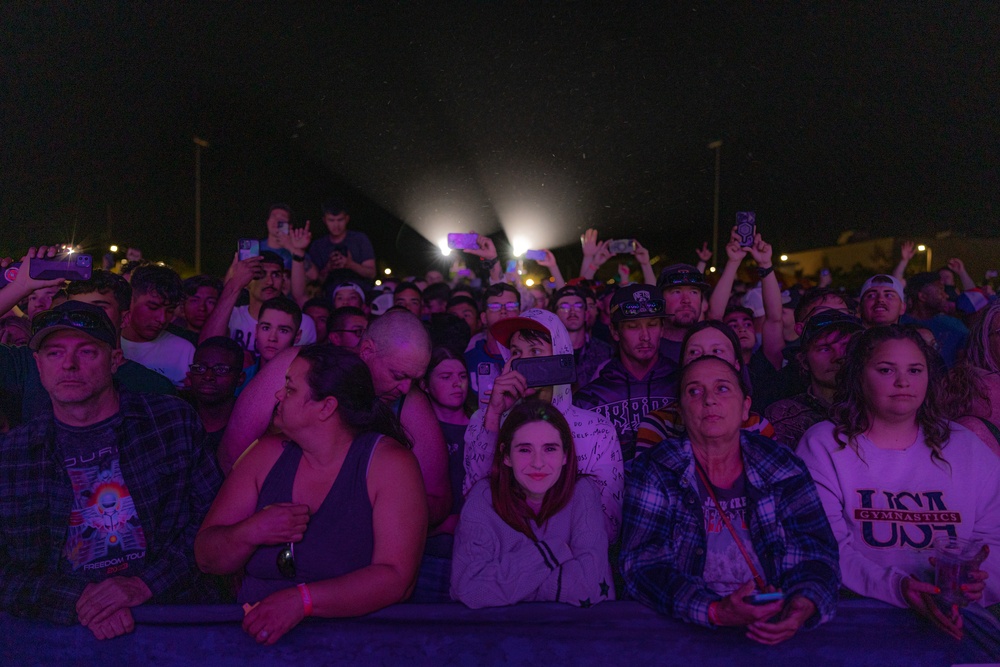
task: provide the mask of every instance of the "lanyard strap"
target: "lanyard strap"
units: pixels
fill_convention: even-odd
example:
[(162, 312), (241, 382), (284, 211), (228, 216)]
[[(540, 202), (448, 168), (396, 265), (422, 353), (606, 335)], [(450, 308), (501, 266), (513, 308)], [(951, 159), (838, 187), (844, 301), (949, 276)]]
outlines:
[(744, 558), (751, 572), (757, 587), (762, 592), (766, 590), (766, 584), (754, 564), (746, 548), (732, 524), (727, 514), (721, 507), (708, 478), (699, 463), (695, 460), (696, 469), (700, 478), (720, 515)]

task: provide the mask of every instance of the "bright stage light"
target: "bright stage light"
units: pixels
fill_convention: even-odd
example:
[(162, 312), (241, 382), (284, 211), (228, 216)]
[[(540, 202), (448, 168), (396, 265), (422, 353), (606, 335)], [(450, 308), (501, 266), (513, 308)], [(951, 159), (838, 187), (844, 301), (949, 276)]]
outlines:
[(109, 249), (111, 251), (110, 252), (114, 253), (118, 252), (119, 249), (117, 245), (111, 245)]
[(922, 244), (917, 246), (917, 250), (921, 252), (925, 251), (926, 250), (926, 246)]
[(512, 250), (514, 257), (520, 257), (531, 247), (529, 242), (523, 236), (514, 236), (511, 240)]
[(784, 262), (788, 261), (788, 256), (787, 254), (783, 254), (780, 256), (780, 260)]
[(450, 256), (452, 249), (448, 245), (447, 238), (439, 240), (438, 245), (440, 249), (443, 256)]
[(528, 287), (532, 287), (535, 283), (533, 279), (529, 278), (525, 280), (525, 285)]
[(387, 275), (391, 275), (392, 271), (389, 267), (384, 270), (384, 274)]

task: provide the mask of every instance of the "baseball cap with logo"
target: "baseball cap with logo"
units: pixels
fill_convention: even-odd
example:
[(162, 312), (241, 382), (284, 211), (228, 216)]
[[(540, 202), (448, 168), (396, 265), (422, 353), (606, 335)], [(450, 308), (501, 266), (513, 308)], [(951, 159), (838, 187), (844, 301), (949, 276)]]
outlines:
[(704, 291), (710, 288), (709, 284), (705, 279), (704, 275), (700, 272), (692, 265), (680, 263), (669, 266), (663, 269), (660, 273), (657, 284), (657, 287), (661, 290), (677, 286), (695, 286)]
[(30, 349), (37, 351), (49, 335), (61, 330), (70, 330), (82, 332), (108, 345), (113, 349), (117, 348), (119, 343), (119, 334), (103, 309), (90, 303), (70, 300), (63, 303), (50, 310), (39, 313), (32, 319), (32, 336), (29, 342)]
[(617, 323), (626, 320), (658, 317), (662, 318), (665, 314), (665, 299), (659, 298), (659, 294), (654, 286), (639, 283), (620, 288), (613, 296), (610, 305), (611, 323)]

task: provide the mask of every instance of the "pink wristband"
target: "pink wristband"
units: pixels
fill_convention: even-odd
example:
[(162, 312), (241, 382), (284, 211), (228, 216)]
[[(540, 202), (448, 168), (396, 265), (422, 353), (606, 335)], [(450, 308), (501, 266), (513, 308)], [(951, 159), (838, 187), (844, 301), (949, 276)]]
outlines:
[(708, 618), (711, 623), (716, 626), (719, 624), (718, 621), (716, 609), (718, 601), (713, 601), (708, 608)]
[(297, 585), (303, 605), (304, 617), (310, 617), (313, 613), (313, 605), (311, 595), (307, 585), (304, 582)]

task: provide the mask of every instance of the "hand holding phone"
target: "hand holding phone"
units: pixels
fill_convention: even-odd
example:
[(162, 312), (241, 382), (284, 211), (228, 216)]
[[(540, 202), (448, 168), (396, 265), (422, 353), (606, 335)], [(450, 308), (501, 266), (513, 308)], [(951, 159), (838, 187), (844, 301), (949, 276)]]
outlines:
[(544, 261), (547, 256), (545, 250), (527, 250), (524, 254), (524, 258), (528, 260), (540, 261)]

